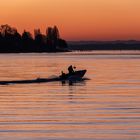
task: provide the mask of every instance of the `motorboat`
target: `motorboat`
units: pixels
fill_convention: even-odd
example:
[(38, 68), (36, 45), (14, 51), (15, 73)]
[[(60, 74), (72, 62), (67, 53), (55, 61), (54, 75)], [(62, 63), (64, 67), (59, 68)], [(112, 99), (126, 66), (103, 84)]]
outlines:
[(0, 85), (15, 84), (26, 84), (41, 83), (51, 82), (60, 81), (73, 81), (73, 80), (75, 81), (83, 78), (85, 74), (87, 71), (88, 70), (81, 70), (77, 71), (74, 71), (74, 72), (70, 74), (71, 73), (64, 74), (66, 75), (61, 75), (57, 77), (49, 78), (40, 78), (29, 80), (20, 80), (6, 81), (0, 81)]

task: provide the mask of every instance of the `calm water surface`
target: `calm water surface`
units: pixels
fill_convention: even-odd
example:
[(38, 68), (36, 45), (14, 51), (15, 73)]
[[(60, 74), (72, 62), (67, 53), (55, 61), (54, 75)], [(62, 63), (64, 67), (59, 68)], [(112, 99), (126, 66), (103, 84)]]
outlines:
[(3, 140), (139, 140), (140, 138), (140, 55), (131, 54), (131, 55), (104, 54), (104, 55), (88, 53), (86, 54), (74, 53), (60, 54), (9, 54), (0, 55), (0, 80), (9, 80), (32, 79), (39, 77), (48, 77), (54, 75), (58, 75), (63, 69), (66, 73), (68, 65), (72, 64), (78, 67), (76, 69), (87, 69), (88, 71), (86, 75), (90, 80), (85, 81), (71, 85), (67, 83), (63, 85), (59, 82), (38, 84), (8, 85), (0, 85), (0, 139)]

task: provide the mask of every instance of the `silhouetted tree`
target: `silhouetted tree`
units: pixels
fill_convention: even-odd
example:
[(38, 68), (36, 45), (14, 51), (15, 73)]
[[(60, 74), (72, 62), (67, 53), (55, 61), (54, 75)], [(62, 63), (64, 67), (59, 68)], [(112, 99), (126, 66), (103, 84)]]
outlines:
[(35, 41), (38, 45), (43, 44), (45, 42), (44, 37), (45, 36), (41, 33), (40, 29), (35, 29), (34, 31)]
[(47, 44), (46, 37), (46, 36), (41, 33), (40, 29), (35, 29), (34, 32), (35, 39), (36, 49), (42, 51), (40, 52), (45, 51), (47, 51), (47, 46), (46, 42)]
[(53, 31), (52, 27), (49, 27), (46, 29), (46, 33), (47, 39), (52, 40), (53, 38)]
[(49, 47), (48, 46), (49, 51), (53, 51), (54, 50), (53, 41), (53, 31), (52, 27), (48, 27), (46, 30), (46, 35), (47, 41), (46, 39), (47, 43), (47, 44)]
[(53, 40), (58, 40), (60, 38), (59, 31), (57, 27), (58, 26), (54, 26), (54, 27), (52, 31)]
[(36, 37), (36, 36), (41, 34), (41, 33), (40, 29), (34, 29), (34, 37)]
[(25, 49), (25, 51), (29, 51), (29, 52), (34, 49), (34, 41), (32, 36), (31, 33), (24, 30), (24, 32), (22, 34), (22, 43), (23, 47), (22, 45), (23, 52)]
[(17, 32), (17, 29), (10, 26), (6, 24), (5, 25), (1, 25), (0, 29), (1, 37), (1, 43), (3, 47), (3, 49), (1, 50), (5, 51), (6, 51), (6, 50), (10, 52), (10, 51), (14, 51), (15, 52), (19, 51), (19, 49), (21, 38), (20, 34)]
[(21, 35), (17, 32), (15, 32), (14, 37), (15, 47), (16, 45), (18, 51), (18, 48), (20, 52), (22, 45), (22, 39)]
[(46, 31), (47, 41), (47, 43), (51, 51), (55, 51), (57, 49), (58, 45), (58, 41), (60, 37), (58, 28), (56, 27), (58, 26), (54, 26), (52, 29), (52, 27), (48, 27)]
[(48, 27), (46, 31), (46, 35), (43, 35), (39, 29), (34, 30), (34, 36), (35, 38), (32, 37), (31, 33), (24, 30), (24, 31), (22, 34), (22, 35), (18, 33), (17, 29), (12, 27), (7, 24), (0, 26), (0, 52), (47, 52), (51, 51), (56, 52), (58, 51), (58, 47), (60, 48), (64, 48), (65, 45), (66, 47), (66, 43), (64, 40), (60, 39), (59, 31), (57, 27), (55, 25), (52, 29), (52, 27)]
[(24, 30), (24, 32), (22, 34), (22, 38), (24, 41), (28, 41), (33, 40), (33, 38), (30, 32), (28, 32)]
[(17, 31), (17, 29), (9, 26), (8, 24), (4, 24), (6, 25), (1, 25), (0, 30), (0, 31), (3, 36), (7, 35), (11, 34), (9, 35), (14, 35)]

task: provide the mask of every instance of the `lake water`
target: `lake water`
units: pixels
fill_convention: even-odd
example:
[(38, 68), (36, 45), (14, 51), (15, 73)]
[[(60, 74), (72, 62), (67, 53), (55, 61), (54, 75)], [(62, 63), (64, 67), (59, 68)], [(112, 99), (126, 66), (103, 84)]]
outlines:
[(125, 55), (119, 52), (105, 53), (85, 53), (75, 52), (77, 53), (41, 54), (0, 54), (0, 80), (11, 80), (34, 79), (38, 77), (48, 77), (54, 75), (59, 75), (62, 70), (66, 72), (69, 65), (71, 64), (75, 65), (78, 69), (87, 69), (87, 74), (84, 76), (91, 79), (71, 85), (67, 83), (63, 85), (61, 82), (57, 82), (38, 84), (22, 84), (0, 85), (0, 140), (140, 140), (140, 55), (136, 53), (125, 52)]

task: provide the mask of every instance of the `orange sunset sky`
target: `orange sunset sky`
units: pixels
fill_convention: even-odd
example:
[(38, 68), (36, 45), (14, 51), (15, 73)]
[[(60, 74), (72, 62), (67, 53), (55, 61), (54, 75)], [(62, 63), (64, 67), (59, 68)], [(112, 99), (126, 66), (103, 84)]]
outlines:
[(1, 0), (0, 5), (0, 24), (8, 24), (17, 28), (21, 33), (25, 29), (30, 31), (33, 33), (34, 28), (40, 28), (44, 34), (47, 26), (57, 25), (60, 30), (61, 37), (67, 40), (119, 40), (117, 39), (124, 40), (133, 39), (140, 40), (140, 0), (5, 0), (3, 1)]

